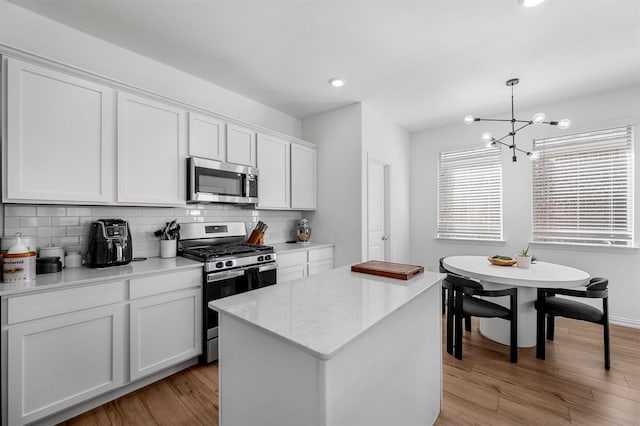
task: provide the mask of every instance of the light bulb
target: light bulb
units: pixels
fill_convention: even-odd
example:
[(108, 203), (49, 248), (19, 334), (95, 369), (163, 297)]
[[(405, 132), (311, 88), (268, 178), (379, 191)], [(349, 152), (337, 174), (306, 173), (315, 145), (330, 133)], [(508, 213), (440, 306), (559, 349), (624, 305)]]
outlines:
[(535, 113), (532, 118), (532, 122), (535, 124), (539, 124), (543, 122), (546, 118), (546, 115), (543, 113)]
[(474, 116), (470, 115), (466, 115), (464, 118), (465, 125), (466, 124), (470, 124), (474, 122), (475, 120)]
[(345, 82), (343, 79), (337, 78), (334, 77), (329, 80), (329, 84), (330, 84), (334, 87), (340, 87), (344, 86)]
[(487, 148), (490, 148), (496, 145), (496, 144), (493, 140), (490, 140), (486, 141), (484, 146)]
[(486, 132), (481, 135), (481, 139), (486, 142), (488, 141), (492, 141), (493, 137), (493, 136), (490, 132)]
[(527, 155), (528, 156), (530, 160), (534, 161), (538, 159), (539, 157), (539, 153), (535, 151), (531, 152), (528, 152)]
[(566, 129), (570, 127), (571, 123), (572, 122), (568, 119), (563, 119), (559, 121), (557, 125), (559, 129)]

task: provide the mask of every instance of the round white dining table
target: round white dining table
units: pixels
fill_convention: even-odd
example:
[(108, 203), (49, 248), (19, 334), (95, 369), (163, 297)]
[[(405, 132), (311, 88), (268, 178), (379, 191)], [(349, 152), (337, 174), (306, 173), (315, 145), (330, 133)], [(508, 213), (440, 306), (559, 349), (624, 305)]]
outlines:
[[(507, 287), (518, 287), (518, 347), (532, 347), (536, 345), (536, 313), (534, 304), (537, 297), (537, 288), (568, 288), (584, 286), (589, 283), (590, 275), (582, 270), (562, 265), (536, 261), (527, 269), (519, 268), (515, 265), (511, 266), (499, 266), (491, 264), (486, 256), (450, 256), (443, 259), (443, 265), (448, 271), (480, 281), (485, 289), (503, 289)], [(510, 344), (509, 322), (498, 318), (480, 318), (480, 333), (487, 338), (506, 345)], [(509, 298), (504, 296), (499, 298), (489, 298), (493, 301), (509, 308)]]

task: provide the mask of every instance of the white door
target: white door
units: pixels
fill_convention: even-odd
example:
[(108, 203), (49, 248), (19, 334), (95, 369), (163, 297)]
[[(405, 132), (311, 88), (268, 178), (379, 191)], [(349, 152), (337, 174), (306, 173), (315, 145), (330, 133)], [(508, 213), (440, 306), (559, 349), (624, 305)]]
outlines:
[(189, 115), (189, 155), (199, 157), (221, 161), (226, 161), (226, 123), (223, 121), (214, 117), (190, 112)]
[(367, 200), (367, 260), (376, 260), (383, 261), (388, 260), (388, 236), (387, 232), (388, 228), (387, 224), (388, 220), (388, 186), (389, 166), (383, 162), (369, 156), (368, 161)]
[(258, 151), (258, 168), (260, 172), (258, 179), (259, 197), (259, 202), (256, 208), (275, 209), (290, 209), (290, 142), (270, 135), (259, 134), (257, 143)]
[(122, 92), (118, 92), (117, 129), (118, 201), (126, 203), (168, 205), (185, 205), (185, 152), (185, 111), (179, 108), (142, 97)]
[(13, 202), (32, 201), (83, 203), (103, 203), (112, 201), (114, 184), (114, 118), (113, 113), (114, 91), (109, 88), (53, 70), (10, 58), (5, 60), (7, 84), (6, 89), (6, 124), (7, 138), (4, 146), (4, 200)]

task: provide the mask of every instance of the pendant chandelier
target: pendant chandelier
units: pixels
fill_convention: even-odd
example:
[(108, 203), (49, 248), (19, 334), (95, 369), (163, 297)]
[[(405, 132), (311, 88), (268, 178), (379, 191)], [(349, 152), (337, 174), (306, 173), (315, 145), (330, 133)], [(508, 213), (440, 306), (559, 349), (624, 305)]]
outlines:
[[(528, 151), (521, 149), (516, 146), (515, 136), (517, 132), (531, 125), (538, 124), (546, 124), (556, 126), (561, 129), (568, 129), (571, 123), (570, 119), (563, 119), (559, 121), (545, 121), (546, 115), (540, 112), (534, 114), (531, 120), (519, 120), (514, 117), (514, 102), (513, 87), (519, 83), (519, 78), (514, 78), (507, 81), (506, 86), (511, 86), (511, 119), (492, 119), (478, 118), (471, 115), (464, 116), (464, 123), (469, 124), (478, 121), (511, 122), (511, 131), (504, 136), (498, 139), (494, 138), (490, 132), (486, 132), (481, 135), (481, 139), (485, 142), (486, 147), (496, 146), (498, 144), (506, 146), (511, 149), (513, 154), (512, 159), (513, 163), (517, 161), (516, 151), (518, 151), (526, 154), (531, 160), (536, 160), (539, 156), (537, 152), (533, 151)], [(503, 141), (511, 136), (511, 143), (506, 143)], [(515, 126), (517, 122), (519, 127)]]

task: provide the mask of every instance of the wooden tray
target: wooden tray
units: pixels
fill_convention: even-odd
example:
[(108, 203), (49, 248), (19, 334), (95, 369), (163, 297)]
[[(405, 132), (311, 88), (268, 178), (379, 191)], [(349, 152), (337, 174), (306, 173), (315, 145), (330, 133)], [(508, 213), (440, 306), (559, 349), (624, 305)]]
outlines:
[(363, 263), (352, 265), (350, 270), (357, 272), (405, 280), (410, 279), (424, 272), (424, 267), (416, 265), (410, 265), (390, 262), (374, 261), (369, 261)]

